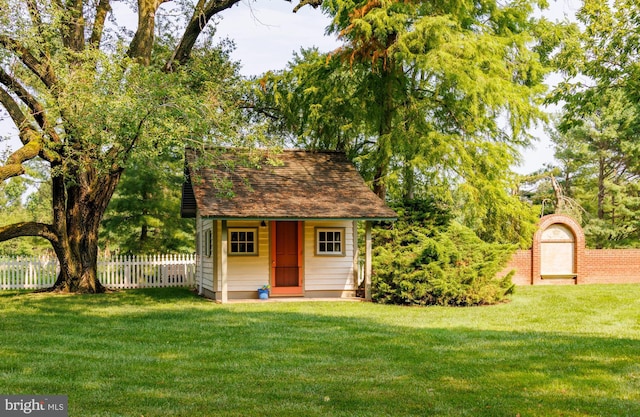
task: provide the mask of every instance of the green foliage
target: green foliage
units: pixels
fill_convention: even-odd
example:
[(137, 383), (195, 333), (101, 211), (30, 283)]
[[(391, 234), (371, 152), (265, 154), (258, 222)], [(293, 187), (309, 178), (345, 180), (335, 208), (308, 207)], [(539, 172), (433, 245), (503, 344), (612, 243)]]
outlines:
[(130, 162), (108, 207), (101, 228), (101, 247), (107, 250), (135, 254), (174, 253), (191, 253), (195, 251), (195, 230), (194, 219), (180, 219), (181, 186), (184, 179), (183, 169), (184, 165), (182, 149), (165, 148), (154, 158), (134, 157)]
[[(188, 61), (168, 72), (164, 67), (179, 39), (174, 39), (181, 20), (176, 14), (171, 15), (172, 24), (159, 26), (155, 37), (147, 38), (152, 51), (149, 62), (133, 55), (125, 44), (132, 35), (115, 23), (121, 14), (110, 15), (102, 43), (92, 45), (83, 37), (91, 32), (80, 28), (77, 49), (65, 44), (68, 14), (66, 8), (79, 7), (78, 13), (86, 13), (83, 22), (93, 23), (97, 10), (109, 3), (90, 5), (16, 1), (6, 2), (16, 19), (0, 19), (0, 62), (4, 71), (11, 69), (11, 77), (0, 73), (1, 88), (18, 88), (21, 82), (34, 97), (14, 92), (14, 96), (25, 101), (25, 121), (13, 120), (22, 130), (32, 129), (30, 143), (43, 143), (43, 149), (36, 158), (46, 168), (40, 179), (47, 185), (34, 194), (32, 185), (21, 189), (19, 199), (25, 206), (14, 205), (6, 216), (0, 212), (0, 230), (7, 233), (16, 221), (32, 221), (29, 233), (51, 238), (58, 256), (70, 247), (76, 255), (96, 250), (99, 221), (106, 218), (101, 234), (100, 248), (130, 253), (190, 252), (194, 250), (193, 220), (180, 219), (180, 192), (183, 175), (183, 150), (185, 146), (204, 142), (228, 145), (234, 144), (248, 136), (247, 120), (237, 104), (242, 98), (243, 81), (239, 74), (239, 65), (229, 60), (230, 44), (213, 45), (204, 38), (192, 52)], [(7, 47), (9, 37), (25, 47), (24, 56), (42, 57), (51, 80), (44, 82)], [(35, 206), (47, 216), (36, 216), (18, 213)], [(52, 218), (52, 203), (66, 213)], [(2, 246), (15, 252), (18, 245), (13, 242)], [(60, 180), (51, 192), (51, 178)], [(6, 97), (0, 104), (6, 107), (11, 103)], [(33, 196), (25, 201), (25, 189)], [(105, 213), (115, 188), (115, 197)], [(23, 180), (15, 178), (7, 186)], [(33, 252), (29, 247), (18, 252)], [(19, 239), (30, 243), (33, 238)], [(37, 25), (42, 18), (46, 25)]]
[[(11, 119), (18, 132), (18, 148), (9, 153), (0, 169), (0, 180), (23, 175), (28, 162), (38, 160), (47, 165), (46, 181), (50, 181), (49, 219), (0, 225), (0, 241), (25, 236), (37, 236), (48, 240), (60, 261), (60, 279), (56, 284), (65, 290), (97, 292), (103, 290), (95, 278), (96, 258), (100, 223), (124, 171), (133, 168), (119, 197), (131, 196), (142, 201), (115, 201), (110, 233), (118, 235), (127, 251), (157, 251), (163, 248), (184, 251), (193, 246), (186, 237), (189, 228), (179, 225), (175, 182), (183, 168), (167, 167), (166, 157), (182, 159), (179, 150), (190, 144), (207, 142), (222, 145), (235, 144), (235, 137), (246, 137), (246, 122), (239, 105), (242, 95), (238, 64), (229, 61), (229, 43), (213, 45), (212, 30), (204, 28), (211, 15), (232, 5), (235, 1), (198, 6), (183, 1), (167, 9), (156, 1), (125, 2), (124, 8), (112, 8), (110, 2), (49, 2), (18, 0), (1, 0), (0, 8), (0, 110)], [(137, 247), (132, 240), (145, 234), (155, 238)], [(137, 17), (138, 26), (132, 33), (126, 26)], [(155, 169), (167, 169), (170, 174), (150, 172)], [(154, 196), (159, 198), (152, 207), (146, 205)], [(189, 25), (192, 15), (199, 25)], [(174, 221), (166, 217), (169, 212), (176, 217)]]
[[(551, 32), (547, 38), (555, 48), (550, 61), (564, 77), (549, 97), (549, 101), (562, 104), (563, 108), (557, 129), (552, 135), (556, 148), (556, 159), (560, 162), (554, 175), (567, 201), (572, 202), (575, 217), (582, 220), (588, 247), (640, 247), (640, 196), (637, 185), (640, 178), (640, 146), (637, 138), (640, 131), (640, 88), (639, 84), (640, 40), (638, 33), (640, 26), (640, 3), (635, 0), (614, 0), (610, 1), (584, 0), (576, 15), (578, 23), (565, 26), (563, 36)], [(556, 191), (555, 196), (547, 197), (554, 202), (556, 212), (567, 212)]]
[(469, 228), (448, 220), (445, 210), (433, 211), (433, 203), (413, 202), (407, 206), (395, 208), (399, 215), (398, 222), (389, 227), (374, 228), (373, 299), (377, 302), (410, 305), (435, 305), (466, 306), (492, 304), (502, 301), (514, 290), (510, 274), (500, 279), (496, 278), (515, 249), (513, 245), (490, 244), (482, 241)]
[[(51, 215), (49, 207), (51, 195), (51, 185), (43, 171), (42, 165), (34, 162), (27, 164), (28, 169), (27, 175), (10, 179), (10, 180), (0, 183), (0, 226), (12, 223), (36, 221), (34, 222), (49, 222)], [(8, 242), (0, 242), (0, 256), (35, 256), (50, 252), (50, 245), (44, 239), (33, 237), (24, 237)]]
[[(557, 178), (567, 201), (574, 203), (582, 210), (573, 216), (581, 220), (589, 247), (640, 247), (640, 185), (640, 155), (638, 151), (636, 135), (637, 129), (633, 126), (637, 122), (636, 107), (619, 91), (607, 90), (591, 101), (592, 109), (588, 114), (584, 107), (578, 112), (571, 113), (567, 110), (563, 115), (556, 134), (552, 136), (556, 149), (556, 155), (560, 165)], [(556, 204), (556, 211), (566, 212), (565, 204)]]
[[(243, 82), (238, 72), (238, 66), (229, 59), (229, 49), (222, 46), (212, 46), (207, 50), (195, 50), (190, 61), (176, 75), (186, 90), (175, 94), (182, 94), (181, 100), (188, 100), (184, 105), (170, 105), (171, 111), (186, 112), (197, 111), (192, 105), (200, 106), (198, 97), (204, 97), (211, 109), (215, 115), (209, 114), (194, 123), (201, 125), (202, 135), (198, 136), (182, 130), (181, 124), (167, 116), (162, 126), (158, 126), (153, 140), (138, 144), (136, 151), (128, 160), (120, 183), (106, 211), (101, 230), (101, 248), (124, 253), (163, 253), (170, 252), (189, 253), (195, 250), (195, 232), (193, 219), (180, 219), (181, 186), (184, 179), (184, 146), (205, 142), (232, 145), (254, 144), (256, 140), (247, 126), (249, 121), (236, 106), (243, 93)], [(178, 137), (168, 141), (167, 135), (177, 129)]]
[(523, 1), (502, 3), (493, 1), (421, 2), (327, 0), (322, 7), (334, 19), (328, 31), (338, 34), (344, 46), (326, 56), (314, 51), (302, 51), (284, 72), (266, 74), (259, 82), (255, 91), (261, 106), (275, 121), (272, 126), (293, 136), (298, 146), (346, 151), (379, 196), (396, 202), (438, 194), (439, 199), (465, 201), (454, 208), (460, 221), (488, 240), (525, 244), (532, 232), (534, 215), (512, 193), (514, 181), (510, 168), (518, 158), (518, 149), (529, 142), (528, 128), (545, 117), (538, 106), (545, 88), (542, 82), (546, 71), (535, 51), (543, 46), (539, 22), (531, 16), (537, 2)]

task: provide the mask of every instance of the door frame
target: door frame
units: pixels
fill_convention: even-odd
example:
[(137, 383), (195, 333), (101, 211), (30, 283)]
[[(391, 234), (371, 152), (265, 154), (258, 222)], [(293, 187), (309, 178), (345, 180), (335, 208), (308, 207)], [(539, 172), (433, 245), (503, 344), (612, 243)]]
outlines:
[(285, 220), (288, 222), (296, 222), (297, 243), (298, 267), (298, 286), (294, 287), (277, 287), (275, 274), (276, 264), (276, 229), (277, 231), (276, 225), (279, 221), (270, 221), (270, 269), (271, 295), (276, 296), (304, 296), (304, 279), (303, 250), (304, 246), (303, 233), (303, 226), (304, 222), (299, 220)]

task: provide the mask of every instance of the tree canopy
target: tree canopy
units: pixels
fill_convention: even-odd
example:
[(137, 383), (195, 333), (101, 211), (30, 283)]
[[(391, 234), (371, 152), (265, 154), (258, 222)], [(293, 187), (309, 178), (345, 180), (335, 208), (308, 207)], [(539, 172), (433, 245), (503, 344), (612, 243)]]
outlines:
[[(169, 146), (188, 142), (211, 141), (228, 144), (238, 107), (232, 100), (238, 80), (219, 70), (227, 66), (228, 56), (220, 52), (225, 49), (211, 44), (212, 27), (208, 24), (215, 14), (230, 7), (240, 0), (177, 2), (161, 0), (144, 0), (117, 2), (129, 8), (125, 14), (116, 13), (115, 3), (109, 0), (81, 1), (0, 0), (0, 104), (19, 131), (20, 147), (8, 155), (0, 169), (0, 181), (24, 175), (27, 161), (39, 159), (47, 164), (51, 181), (51, 221), (26, 221), (0, 226), (0, 241), (26, 236), (36, 236), (49, 241), (60, 262), (61, 270), (55, 288), (66, 291), (98, 292), (103, 289), (96, 277), (99, 226), (108, 204), (125, 169), (136, 153), (153, 158)], [(131, 16), (138, 20), (133, 32), (126, 27)], [(301, 5), (315, 3), (305, 0)]]
[(557, 46), (551, 61), (564, 77), (550, 96), (550, 101), (562, 104), (563, 109), (553, 137), (556, 148), (556, 157), (560, 162), (557, 179), (567, 195), (581, 207), (580, 215), (589, 245), (593, 247), (638, 246), (640, 241), (640, 225), (637, 220), (640, 214), (640, 145), (636, 138), (640, 130), (640, 90), (638, 82), (640, 55), (640, 39), (637, 34), (640, 27), (640, 6), (637, 1), (617, 0), (610, 2), (585, 0), (575, 16), (579, 24), (568, 26), (563, 37), (557, 40)]
[(296, 143), (303, 146), (344, 150), (352, 157), (380, 197), (395, 200), (410, 200), (420, 195), (461, 202), (457, 208), (463, 222), (471, 224), (478, 233), (490, 240), (526, 241), (532, 230), (533, 218), (531, 211), (510, 193), (516, 182), (509, 168), (519, 157), (518, 150), (530, 142), (528, 128), (545, 117), (539, 106), (545, 91), (543, 82), (546, 71), (537, 53), (544, 45), (537, 35), (547, 22), (534, 19), (532, 14), (538, 2), (459, 1), (455, 2), (349, 1), (336, 0), (323, 2), (323, 9), (334, 18), (329, 30), (337, 34), (344, 44), (331, 54), (321, 54), (314, 50), (302, 51), (285, 71), (268, 74), (260, 80), (257, 89), (263, 111), (272, 119), (274, 128), (290, 132)]

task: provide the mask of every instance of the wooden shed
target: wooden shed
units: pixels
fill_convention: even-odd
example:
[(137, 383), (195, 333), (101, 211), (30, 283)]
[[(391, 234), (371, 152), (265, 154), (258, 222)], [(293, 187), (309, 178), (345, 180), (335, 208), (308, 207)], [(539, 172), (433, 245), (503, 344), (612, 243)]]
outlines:
[(371, 191), (344, 153), (290, 150), (274, 153), (265, 150), (217, 149), (186, 150), (186, 180), (183, 186), (181, 215), (196, 218), (197, 242), (197, 287), (202, 295), (223, 302), (233, 299), (258, 299), (257, 289), (269, 285), (271, 297), (342, 298), (356, 296), (360, 255), (358, 249), (358, 222), (365, 221), (364, 283), (365, 297), (370, 297), (371, 255), (371, 221), (395, 221), (396, 213)]

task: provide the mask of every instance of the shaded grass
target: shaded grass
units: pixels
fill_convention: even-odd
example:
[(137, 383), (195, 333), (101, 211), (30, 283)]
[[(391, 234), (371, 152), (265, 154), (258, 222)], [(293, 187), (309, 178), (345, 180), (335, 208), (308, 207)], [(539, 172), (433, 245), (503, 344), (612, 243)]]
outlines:
[(411, 416), (640, 416), (640, 285), (519, 288), (511, 303), (488, 307), (464, 308), (411, 308), (359, 303), (266, 303), (217, 305), (181, 289), (138, 290), (101, 295), (71, 296), (44, 294), (0, 293), (0, 394), (68, 394), (71, 416)]

